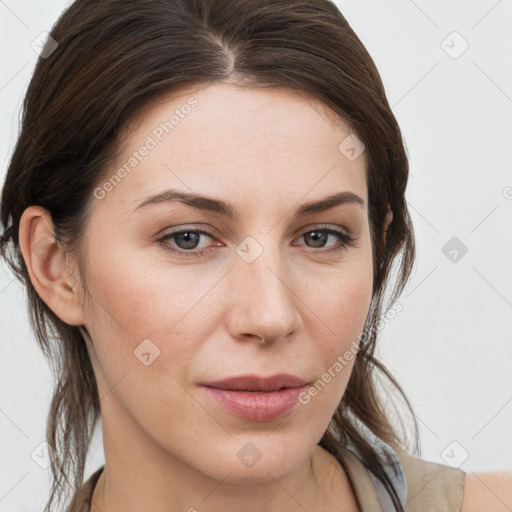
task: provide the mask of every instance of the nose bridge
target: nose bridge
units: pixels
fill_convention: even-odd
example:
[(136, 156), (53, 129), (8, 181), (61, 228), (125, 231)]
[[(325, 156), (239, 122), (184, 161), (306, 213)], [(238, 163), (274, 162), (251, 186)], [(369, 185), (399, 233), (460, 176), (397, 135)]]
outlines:
[(233, 336), (247, 335), (251, 334), (269, 340), (285, 336), (292, 330), (296, 328), (297, 316), (291, 286), (289, 282), (289, 273), (285, 258), (278, 244), (273, 241), (272, 234), (256, 238), (249, 236), (236, 248), (233, 271), (231, 274), (233, 294), (231, 304), (231, 326)]

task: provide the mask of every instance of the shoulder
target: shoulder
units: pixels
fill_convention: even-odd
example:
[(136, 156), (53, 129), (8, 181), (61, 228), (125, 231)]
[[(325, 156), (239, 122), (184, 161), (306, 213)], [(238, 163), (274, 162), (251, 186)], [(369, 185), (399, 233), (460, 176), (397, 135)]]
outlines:
[(438, 507), (433, 509), (463, 512), (512, 512), (512, 472), (502, 471), (482, 473), (466, 472), (459, 468), (424, 460), (416, 456), (406, 453), (396, 453), (401, 465), (407, 482), (407, 505), (406, 510), (411, 512), (427, 510), (431, 507)]
[(464, 492), (461, 510), (461, 512), (479, 512), (483, 510), (487, 512), (510, 512), (512, 509), (512, 472), (499, 471), (501, 472), (467, 473), (465, 480)]
[[(396, 454), (404, 474), (407, 485), (406, 512), (420, 512), (438, 510), (460, 512), (464, 489), (464, 484), (466, 473), (461, 469), (438, 463), (425, 460), (417, 456), (403, 452), (397, 452)], [(465, 512), (473, 512), (469, 510)]]

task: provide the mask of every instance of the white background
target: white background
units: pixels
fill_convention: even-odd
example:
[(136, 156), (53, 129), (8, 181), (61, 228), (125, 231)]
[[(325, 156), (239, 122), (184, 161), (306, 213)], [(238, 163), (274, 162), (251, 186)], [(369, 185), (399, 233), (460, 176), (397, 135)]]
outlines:
[[(458, 465), (466, 471), (512, 470), (512, 155), (512, 0), (449, 1), (442, 0), (338, 1), (338, 6), (375, 60), (408, 148), (411, 173), (407, 197), (416, 232), (418, 255), (410, 283), (400, 300), (403, 309), (382, 331), (379, 353), (403, 386), (419, 417), (423, 459)], [(43, 440), (53, 381), (46, 362), (38, 351), (25, 309), (25, 292), (3, 265), (0, 269), (1, 356), (0, 361), (0, 511), (41, 511), (49, 490), (48, 471), (38, 466), (30, 456)], [(21, 102), (37, 58), (30, 44), (42, 31), (49, 30), (67, 3), (63, 1), (0, 0), (1, 65), (0, 70), (0, 176), (3, 180), (16, 137)], [(97, 434), (86, 469), (86, 477), (103, 463), (101, 433)], [(441, 250), (455, 236), (469, 251), (455, 263)], [(468, 49), (458, 56), (467, 41)]]

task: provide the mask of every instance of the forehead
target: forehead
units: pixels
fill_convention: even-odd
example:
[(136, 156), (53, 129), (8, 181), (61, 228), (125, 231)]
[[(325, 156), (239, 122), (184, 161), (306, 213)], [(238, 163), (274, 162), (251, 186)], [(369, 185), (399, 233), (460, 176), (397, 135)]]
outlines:
[(162, 96), (150, 103), (125, 129), (119, 153), (111, 170), (115, 172), (124, 166), (126, 176), (109, 196), (115, 196), (128, 208), (135, 205), (144, 194), (169, 187), (198, 192), (243, 194), (249, 196), (260, 193), (266, 195), (278, 192), (296, 200), (305, 195), (313, 196), (343, 190), (352, 190), (366, 199), (366, 156), (364, 152), (355, 160), (349, 159), (340, 148), (346, 140), (354, 135), (350, 126), (326, 105), (304, 93), (285, 88), (261, 88), (243, 87), (230, 83), (217, 83), (213, 85), (183, 88), (177, 93)]

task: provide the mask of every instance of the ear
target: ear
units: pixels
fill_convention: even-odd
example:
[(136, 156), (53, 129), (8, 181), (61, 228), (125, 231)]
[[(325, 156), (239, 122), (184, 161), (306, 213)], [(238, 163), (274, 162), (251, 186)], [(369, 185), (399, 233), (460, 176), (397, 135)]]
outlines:
[(85, 321), (82, 305), (79, 300), (78, 288), (79, 284), (72, 276), (66, 267), (64, 256), (58, 243), (53, 234), (53, 224), (50, 213), (40, 206), (30, 206), (23, 213), (20, 221), (19, 238), (20, 249), (32, 283), (39, 296), (61, 320), (70, 325), (83, 325)]
[(393, 219), (393, 213), (389, 204), (388, 202), (387, 209), (387, 210), (384, 223), (384, 231), (383, 235), (384, 239), (384, 244), (386, 241), (386, 237), (388, 228), (391, 223)]

